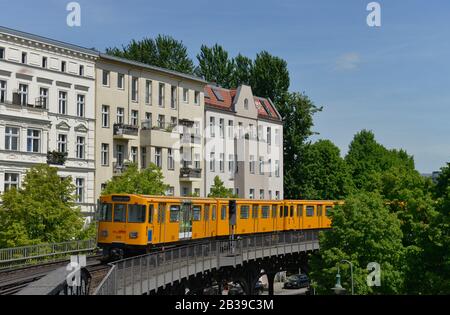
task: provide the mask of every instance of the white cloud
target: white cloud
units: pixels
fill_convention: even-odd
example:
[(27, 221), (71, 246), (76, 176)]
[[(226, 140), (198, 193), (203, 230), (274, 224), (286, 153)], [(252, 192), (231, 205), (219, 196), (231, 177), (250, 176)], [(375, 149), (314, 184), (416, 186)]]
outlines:
[(354, 70), (358, 68), (360, 63), (361, 63), (361, 58), (359, 54), (355, 52), (350, 52), (342, 55), (337, 58), (335, 66), (335, 70), (346, 71), (350, 70)]

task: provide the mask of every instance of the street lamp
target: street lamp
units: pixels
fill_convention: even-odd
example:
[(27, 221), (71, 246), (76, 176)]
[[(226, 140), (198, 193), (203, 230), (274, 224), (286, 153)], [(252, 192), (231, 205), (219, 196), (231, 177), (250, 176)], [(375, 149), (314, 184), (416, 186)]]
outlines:
[(332, 288), (336, 295), (340, 295), (345, 293), (346, 289), (342, 287), (341, 282), (341, 278), (340, 274), (339, 265), (338, 266), (338, 272), (336, 276), (336, 282), (335, 287)]
[(348, 263), (350, 265), (351, 273), (351, 285), (352, 295), (354, 295), (354, 288), (353, 271), (353, 265), (350, 261), (346, 260), (341, 260), (341, 263)]

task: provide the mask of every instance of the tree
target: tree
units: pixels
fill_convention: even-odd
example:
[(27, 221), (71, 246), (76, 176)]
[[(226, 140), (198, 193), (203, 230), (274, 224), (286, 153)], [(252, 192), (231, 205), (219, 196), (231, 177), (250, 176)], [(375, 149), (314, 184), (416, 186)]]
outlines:
[(340, 155), (340, 150), (330, 140), (319, 140), (318, 142), (304, 146), (304, 154), (299, 167), (299, 175), (297, 179), (297, 184), (299, 188), (299, 197), (306, 199), (321, 200), (339, 200), (344, 198), (351, 189), (351, 180), (345, 162)]
[(305, 147), (308, 143), (308, 139), (313, 133), (312, 129), (313, 125), (313, 115), (322, 109), (316, 107), (312, 101), (304, 94), (296, 93), (290, 93), (284, 95), (283, 99), (278, 102), (277, 107), (284, 124), (284, 184), (285, 198), (300, 198), (301, 183), (298, 181), (301, 176), (301, 169), (304, 157)]
[(155, 39), (149, 38), (145, 38), (139, 41), (133, 40), (126, 46), (119, 48), (115, 47), (106, 49), (106, 53), (111, 55), (128, 59), (167, 69), (189, 74), (193, 74), (194, 70), (194, 66), (193, 61), (189, 58), (186, 47), (183, 42), (175, 39), (170, 36), (162, 35), (158, 35)]
[[(328, 294), (332, 293), (330, 288), (335, 284), (335, 276), (337, 272), (337, 263), (344, 259), (351, 261), (354, 266), (355, 294), (398, 294), (403, 292), (403, 269), (405, 250), (402, 244), (402, 233), (399, 220), (396, 215), (390, 212), (381, 196), (375, 193), (357, 193), (347, 198), (344, 204), (335, 208), (332, 212), (332, 229), (320, 234), (320, 252), (312, 257), (311, 264), (311, 278), (317, 282), (317, 289), (319, 293)], [(368, 273), (366, 268), (369, 262), (377, 262), (381, 269), (381, 287), (368, 287), (366, 281)], [(350, 273), (346, 264), (340, 267), (344, 287), (350, 289)]]
[(225, 187), (219, 176), (214, 177), (214, 184), (215, 185), (211, 186), (211, 191), (209, 195), (207, 196), (210, 198), (233, 198), (237, 197), (231, 192), (231, 190)]
[(266, 51), (263, 51), (257, 55), (252, 68), (250, 82), (255, 95), (262, 97), (270, 98), (277, 105), (282, 101), (290, 86), (290, 78), (287, 66), (287, 62), (279, 57), (273, 56)]
[(106, 186), (102, 193), (103, 195), (124, 193), (125, 194), (161, 195), (164, 195), (169, 185), (164, 184), (164, 178), (161, 169), (151, 162), (147, 168), (139, 171), (137, 164), (130, 164), (122, 175), (114, 178), (107, 182)]
[(252, 81), (252, 76), (253, 62), (251, 59), (240, 54), (234, 59), (234, 63), (235, 67), (232, 76), (231, 83), (231, 87), (236, 88), (242, 85), (251, 85)]
[(0, 208), (0, 247), (14, 247), (32, 244), (61, 242), (79, 238), (83, 232), (83, 219), (80, 210), (75, 204), (75, 188), (70, 177), (62, 178), (57, 174), (57, 169), (44, 165), (39, 165), (30, 169), (25, 176), (22, 188), (18, 190), (14, 189), (5, 192), (2, 197), (3, 203)]
[(234, 61), (230, 59), (228, 53), (222, 46), (216, 44), (212, 47), (208, 47), (202, 44), (200, 52), (197, 56), (198, 62), (199, 64), (195, 72), (196, 74), (204, 79), (209, 82), (215, 82), (216, 84), (225, 88), (232, 88), (232, 78), (234, 70)]

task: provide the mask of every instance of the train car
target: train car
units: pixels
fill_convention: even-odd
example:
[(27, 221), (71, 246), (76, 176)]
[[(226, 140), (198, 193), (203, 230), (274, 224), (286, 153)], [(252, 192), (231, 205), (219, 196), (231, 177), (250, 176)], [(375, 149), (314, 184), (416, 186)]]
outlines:
[(261, 200), (173, 197), (120, 194), (101, 196), (98, 213), (98, 246), (103, 249), (104, 257), (122, 257), (129, 255), (144, 253), (163, 248), (209, 239), (228, 238), (232, 235), (236, 236), (259, 233), (269, 233), (288, 230), (319, 229), (329, 228), (331, 223), (329, 217), (329, 212), (337, 202), (331, 201)]

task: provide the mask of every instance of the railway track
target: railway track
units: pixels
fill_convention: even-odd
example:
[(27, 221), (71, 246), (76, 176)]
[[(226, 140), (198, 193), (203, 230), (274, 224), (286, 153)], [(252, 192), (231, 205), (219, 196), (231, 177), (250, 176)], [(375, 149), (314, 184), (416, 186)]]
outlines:
[[(37, 281), (51, 272), (68, 264), (70, 260), (64, 259), (66, 260), (55, 261), (32, 266), (11, 269), (0, 271), (0, 295), (12, 295), (18, 292), (33, 282)], [(87, 264), (86, 268), (90, 273), (89, 269), (92, 268), (92, 273), (97, 274), (103, 268), (108, 267), (104, 265), (101, 265), (100, 261), (101, 255), (95, 255), (87, 258)]]

